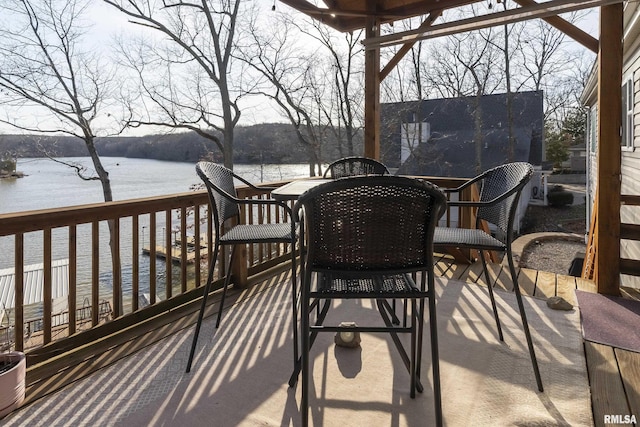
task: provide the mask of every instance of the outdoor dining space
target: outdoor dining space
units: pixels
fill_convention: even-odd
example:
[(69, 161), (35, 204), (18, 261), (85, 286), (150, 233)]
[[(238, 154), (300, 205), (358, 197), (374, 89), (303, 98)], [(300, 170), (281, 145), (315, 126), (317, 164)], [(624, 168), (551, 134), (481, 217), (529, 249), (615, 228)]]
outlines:
[[(251, 426), (426, 426), (637, 425), (640, 414), (640, 292), (621, 286), (620, 276), (640, 272), (640, 261), (621, 254), (621, 240), (640, 240), (640, 225), (621, 223), (621, 208), (640, 205), (639, 197), (620, 185), (630, 165), (621, 166), (623, 48), (626, 43), (623, 2), (616, 0), (515, 0), (515, 8), (439, 23), (445, 12), (481, 2), (462, 0), (338, 0), (332, 1), (280, 0), (285, 5), (340, 32), (363, 31), (361, 153), (372, 161), (382, 161), (381, 84), (420, 41), (540, 18), (597, 55), (594, 67), (597, 85), (591, 133), (597, 141), (594, 201), (583, 278), (519, 267), (514, 228), (521, 195), (533, 173), (532, 158), (518, 158), (508, 149), (499, 166), (485, 171), (476, 163), (475, 178), (391, 175), (386, 167), (359, 172), (342, 165), (320, 179), (254, 185), (233, 173), (232, 125), (220, 153), (226, 166), (204, 161), (195, 166), (206, 190), (0, 215), (0, 237), (8, 241), (15, 302), (7, 324), (1, 324), (8, 347), (21, 356), (25, 400), (0, 422), (4, 426), (130, 425)], [(36, 347), (26, 346), (24, 292), (25, 255), (36, 242), (44, 282), (37, 312), (42, 320)], [(70, 262), (65, 323), (57, 325), (52, 290), (52, 267), (60, 256)], [(560, 16), (588, 8), (600, 8), (600, 33), (597, 39)], [(139, 256), (145, 249), (144, 230), (148, 230), (148, 268), (143, 272)], [(78, 316), (78, 301), (85, 296), (91, 319)], [(106, 296), (110, 309), (109, 319), (100, 318), (100, 302)], [(412, 29), (389, 25), (413, 17)], [(164, 251), (164, 266), (154, 261)], [(638, 111), (631, 105), (629, 119)], [(476, 144), (479, 160), (483, 145)]]
[[(38, 379), (31, 378), (23, 406), (2, 420), (3, 425), (324, 425), (468, 426), (473, 425), (606, 425), (633, 420), (640, 411), (640, 357), (636, 349), (585, 339), (579, 305), (581, 292), (596, 295), (593, 281), (513, 266), (512, 231), (505, 233), (506, 255), (502, 260), (462, 262), (446, 251), (432, 251), (444, 206), (457, 204), (425, 179), (388, 176), (386, 172), (363, 174), (351, 171), (352, 177), (294, 182), (277, 189), (263, 187), (288, 210), (285, 200), (298, 202), (291, 212), (296, 222), (284, 222), (277, 229), (299, 241), (299, 257), (284, 254), (280, 263), (257, 275), (248, 287), (230, 287), (227, 274), (221, 292), (210, 293), (214, 268), (225, 259), (212, 258), (203, 297), (180, 306), (174, 301), (171, 309), (157, 314), (167, 320), (147, 326), (146, 332), (119, 330), (126, 338), (118, 344), (105, 344), (93, 355), (73, 356), (78, 362)], [(215, 254), (221, 245), (252, 241), (248, 233), (262, 225), (241, 223), (222, 229), (223, 220), (234, 217), (235, 190), (231, 172), (213, 164), (200, 163), (197, 170), (207, 186), (215, 224)], [(479, 194), (477, 217), (483, 219), (482, 205), (505, 201), (509, 230), (520, 191), (530, 176), (528, 164), (514, 164), (488, 171), (486, 177), (496, 173), (506, 185), (505, 198), (485, 181)], [(361, 341), (353, 346), (338, 345), (342, 332), (359, 332)], [(571, 305), (559, 311), (547, 305), (548, 298), (559, 296)], [(366, 262), (369, 246), (382, 245), (383, 256)], [(321, 238), (313, 232), (318, 225), (331, 227), (329, 235)], [(253, 239), (274, 239), (271, 226)], [(331, 210), (314, 204), (317, 197), (329, 199)], [(507, 177), (521, 169), (523, 174), (510, 185)], [(429, 299), (415, 304), (406, 303), (407, 297)], [(44, 347), (34, 356), (42, 360), (50, 347)], [(415, 262), (405, 250), (415, 244)], [(270, 204), (266, 198), (242, 203)], [(638, 296), (631, 290), (625, 290), (628, 301)], [(231, 193), (224, 196), (224, 182), (230, 183)], [(390, 274), (397, 289), (387, 288)], [(379, 323), (381, 313), (384, 327), (362, 326)], [(362, 280), (377, 288), (360, 288)], [(403, 202), (410, 206), (399, 215)], [(398, 305), (386, 301), (397, 297)]]
[[(196, 356), (198, 362), (189, 374), (185, 373), (195, 314), (175, 322), (161, 333), (168, 336), (149, 346), (158, 330), (140, 337), (123, 346), (112, 349), (96, 360), (89, 360), (60, 375), (66, 377), (80, 376), (93, 365), (108, 366), (54, 393), (29, 403), (3, 420), (3, 425), (270, 425), (300, 425), (300, 387), (290, 389), (287, 383), (291, 370), (289, 270), (285, 269), (245, 291), (230, 291), (223, 327), (215, 330), (215, 297), (203, 326)], [(492, 273), (506, 341), (498, 341), (480, 264), (456, 264), (450, 256), (439, 255), (435, 267), (444, 424), (449, 426), (482, 425), (604, 425), (602, 415), (611, 413), (634, 414), (614, 392), (619, 373), (609, 371), (611, 362), (606, 356), (613, 348), (586, 343), (601, 357), (587, 370), (578, 309), (566, 312), (552, 310), (545, 305), (545, 297), (556, 292), (569, 296), (573, 286), (585, 286), (581, 280), (554, 274), (557, 285), (550, 287), (547, 273), (521, 269), (520, 274), (534, 279), (524, 285), (533, 296), (524, 296), (545, 390), (537, 393), (514, 298), (500, 266), (494, 264)], [(360, 348), (350, 349), (334, 346), (332, 334), (321, 334), (312, 351), (311, 425), (431, 425), (434, 418), (428, 350), (423, 360), (425, 390), (414, 399), (409, 398), (409, 376), (390, 340), (376, 334), (363, 334)], [(379, 317), (371, 305), (357, 318), (351, 316), (346, 305), (332, 312), (337, 319), (360, 322)], [(624, 376), (631, 404), (637, 396), (638, 371), (631, 369)], [(64, 379), (53, 377), (45, 384), (28, 389), (27, 400), (42, 388), (53, 388)], [(121, 359), (124, 353), (138, 351)]]

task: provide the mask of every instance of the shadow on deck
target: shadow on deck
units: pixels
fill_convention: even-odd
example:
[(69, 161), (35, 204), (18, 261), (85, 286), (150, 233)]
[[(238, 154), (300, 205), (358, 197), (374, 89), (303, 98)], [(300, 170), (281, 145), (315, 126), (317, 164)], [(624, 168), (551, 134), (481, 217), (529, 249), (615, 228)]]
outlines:
[[(222, 328), (215, 332), (211, 318), (205, 322), (192, 373), (184, 374), (195, 315), (187, 316), (169, 326), (132, 340), (127, 345), (114, 348), (42, 383), (32, 384), (27, 391), (27, 404), (3, 420), (5, 426), (38, 423), (45, 425), (66, 425), (78, 422), (103, 425), (299, 425), (299, 387), (290, 390), (286, 384), (291, 368), (290, 318), (286, 306), (288, 299), (287, 273), (280, 273), (245, 291), (232, 293)], [(638, 403), (640, 384), (640, 354), (581, 341), (578, 312), (553, 312), (542, 300), (558, 294), (575, 305), (574, 289), (590, 290), (593, 283), (577, 278), (521, 268), (519, 276), (526, 300), (545, 385), (545, 395), (537, 394), (524, 340), (518, 338), (518, 317), (510, 293), (513, 288), (507, 269), (491, 264), (491, 285), (500, 291), (501, 317), (507, 324), (506, 344), (497, 340), (486, 294), (476, 285), (487, 286), (479, 263), (469, 265), (455, 264), (450, 257), (440, 257), (435, 268), (442, 284), (451, 283), (439, 288), (438, 309), (445, 425), (598, 425), (604, 425), (604, 415), (640, 415)], [(412, 400), (408, 395), (408, 374), (385, 339), (370, 336), (359, 352), (344, 353), (333, 347), (331, 334), (314, 346), (314, 380), (311, 419), (315, 425), (348, 425), (350, 420), (360, 425), (429, 425), (433, 417), (431, 382), (425, 378), (425, 393)], [(57, 393), (47, 394), (71, 381), (75, 381)], [(424, 375), (430, 372), (430, 360), (425, 360)], [(87, 371), (103, 368), (85, 378)], [(215, 313), (212, 304), (207, 315)], [(157, 341), (159, 334), (168, 338)], [(481, 401), (476, 396), (490, 396)], [(571, 378), (564, 376), (569, 369)]]

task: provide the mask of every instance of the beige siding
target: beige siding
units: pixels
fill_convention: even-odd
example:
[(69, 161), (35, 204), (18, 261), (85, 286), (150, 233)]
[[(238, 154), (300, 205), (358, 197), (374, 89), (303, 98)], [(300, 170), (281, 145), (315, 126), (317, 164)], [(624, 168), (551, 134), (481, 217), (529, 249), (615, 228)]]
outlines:
[[(622, 174), (621, 193), (627, 195), (640, 195), (640, 150), (636, 148), (632, 151), (623, 151), (621, 169)], [(621, 240), (621, 257), (636, 260), (640, 259), (640, 242), (625, 240)], [(620, 214), (622, 223), (640, 224), (640, 206), (622, 206)], [(640, 277), (623, 276), (621, 278), (621, 285), (631, 287), (640, 288)], [(636, 146), (638, 141), (636, 136)]]
[[(626, 195), (640, 195), (640, 57), (636, 56), (630, 63), (625, 64), (624, 76), (633, 76), (634, 88), (634, 139), (633, 148), (623, 149), (621, 163), (621, 173), (622, 177), (621, 186), (621, 194)], [(631, 259), (640, 260), (640, 242), (625, 240), (621, 240), (621, 257)], [(636, 207), (622, 206), (620, 214), (622, 223), (640, 224), (640, 206)], [(640, 277), (636, 277), (621, 275), (621, 286), (640, 288)]]
[(635, 70), (633, 74), (634, 90), (634, 106), (633, 110), (634, 122), (634, 128), (633, 130), (634, 138), (633, 145), (635, 150), (636, 147), (640, 147), (640, 104), (639, 100), (640, 96), (640, 65), (637, 60), (635, 64)]

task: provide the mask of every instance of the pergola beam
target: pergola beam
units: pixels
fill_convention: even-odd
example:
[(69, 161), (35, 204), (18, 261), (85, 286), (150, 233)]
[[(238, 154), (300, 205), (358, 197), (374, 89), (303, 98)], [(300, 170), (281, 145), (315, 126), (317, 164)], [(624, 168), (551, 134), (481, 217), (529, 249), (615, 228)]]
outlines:
[[(380, 81), (384, 80), (388, 75), (398, 64), (401, 60), (411, 49), (417, 41), (411, 41), (402, 46), (402, 47), (387, 64), (380, 74)], [(442, 10), (440, 10), (431, 12), (427, 18), (422, 23), (419, 28), (421, 30), (425, 30), (431, 26), (435, 20), (442, 14)]]
[[(380, 160), (380, 85), (381, 81), (380, 74), (380, 49), (370, 49), (365, 52), (365, 93), (364, 102), (365, 106), (364, 141), (364, 156), (375, 159)], [(367, 18), (366, 37), (377, 37), (380, 33), (380, 20), (374, 17)]]
[[(541, 18), (550, 25), (554, 27), (570, 37), (577, 42), (581, 44), (586, 48), (598, 54), (599, 48), (599, 40), (566, 20), (559, 16), (548, 16), (548, 17)], [(531, 6), (538, 3), (534, 0), (513, 0), (521, 6)]]
[(431, 26), (426, 30), (416, 29), (363, 40), (366, 49), (386, 47), (416, 41), (461, 33), (538, 18), (543, 18), (574, 11), (596, 7), (600, 7), (621, 2), (621, 0), (552, 0), (541, 4), (536, 3), (518, 8), (455, 21)]
[(340, 2), (325, 0), (321, 6), (312, 3), (308, 0), (279, 0), (283, 3), (339, 31), (344, 32), (366, 28), (368, 18), (376, 18), (383, 24), (418, 16), (430, 14), (437, 10), (444, 10), (474, 3), (479, 0), (420, 0), (398, 1), (372, 2), (378, 6), (374, 10), (365, 6), (371, 2), (346, 2), (346, 5), (341, 5)]

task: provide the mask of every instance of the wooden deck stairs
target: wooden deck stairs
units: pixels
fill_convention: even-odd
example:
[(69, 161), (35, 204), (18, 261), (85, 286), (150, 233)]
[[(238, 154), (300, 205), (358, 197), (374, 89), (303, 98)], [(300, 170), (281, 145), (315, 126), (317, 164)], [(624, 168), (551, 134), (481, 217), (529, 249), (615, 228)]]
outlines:
[[(595, 277), (596, 267), (596, 256), (597, 240), (595, 230), (597, 226), (598, 219), (596, 214), (597, 210), (594, 203), (590, 224), (589, 234), (583, 267), (582, 278), (591, 280)], [(640, 260), (620, 257), (620, 274), (622, 274), (640, 277)], [(640, 241), (640, 224), (620, 223), (620, 240), (627, 240)], [(640, 196), (630, 195), (621, 195), (621, 204), (624, 206), (640, 206)]]

